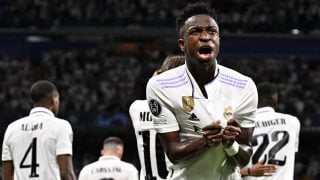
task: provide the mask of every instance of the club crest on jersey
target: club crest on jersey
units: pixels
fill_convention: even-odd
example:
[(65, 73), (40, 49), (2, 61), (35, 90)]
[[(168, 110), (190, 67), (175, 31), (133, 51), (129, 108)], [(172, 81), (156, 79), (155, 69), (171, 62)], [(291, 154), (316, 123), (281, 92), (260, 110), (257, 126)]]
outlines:
[(232, 106), (226, 106), (228, 107), (224, 108), (224, 112), (223, 115), (226, 120), (228, 120), (232, 117), (233, 113), (233, 111), (231, 107)]
[(192, 111), (195, 105), (194, 102), (194, 100), (192, 96), (182, 96), (182, 101), (183, 109), (187, 111), (188, 112)]
[(154, 116), (158, 116), (161, 112), (161, 107), (159, 102), (153, 99), (151, 99), (148, 104), (149, 106), (150, 111)]

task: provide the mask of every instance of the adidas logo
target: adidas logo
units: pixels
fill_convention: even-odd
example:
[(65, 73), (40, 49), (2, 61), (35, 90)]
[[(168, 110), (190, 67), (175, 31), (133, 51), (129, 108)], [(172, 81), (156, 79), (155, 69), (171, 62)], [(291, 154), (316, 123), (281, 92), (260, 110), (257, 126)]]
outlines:
[(193, 121), (200, 121), (198, 117), (197, 117), (193, 112), (190, 117), (189, 116), (188, 120)]

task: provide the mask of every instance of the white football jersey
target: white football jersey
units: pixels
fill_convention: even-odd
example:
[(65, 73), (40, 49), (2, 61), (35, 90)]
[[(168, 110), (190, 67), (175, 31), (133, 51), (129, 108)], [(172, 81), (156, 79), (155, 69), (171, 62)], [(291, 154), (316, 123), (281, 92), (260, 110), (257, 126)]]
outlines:
[(269, 107), (258, 108), (256, 115), (256, 119), (257, 119), (254, 131), (252, 140), (253, 152), (250, 162), (246, 167), (250, 167), (265, 158), (265, 164), (272, 164), (276, 165), (276, 173), (271, 176), (254, 177), (248, 176), (243, 179), (249, 180), (253, 179), (264, 180), (293, 180), (294, 174), (295, 153), (298, 152), (299, 137), (300, 127), (300, 122), (296, 117), (286, 114), (275, 112), (273, 108)]
[(120, 160), (118, 157), (114, 156), (101, 156), (98, 161), (94, 162), (83, 167), (83, 168), (80, 172), (79, 176), (79, 180), (138, 180), (138, 170), (131, 164)]
[[(232, 117), (236, 117), (239, 121), (242, 127), (254, 127), (255, 121), (254, 115), (257, 107), (257, 101), (258, 97), (256, 87), (252, 79), (226, 67), (217, 64), (215, 78), (210, 82), (205, 85), (208, 98), (204, 97), (198, 85), (185, 65), (169, 70), (159, 75), (152, 77), (147, 84), (147, 98), (150, 110), (153, 115), (153, 123), (158, 133), (163, 133), (175, 131), (179, 131), (182, 140), (189, 140), (198, 137), (202, 137), (202, 128), (210, 124), (215, 120), (219, 119), (222, 125), (226, 126), (228, 120)], [(228, 179), (233, 180), (241, 178), (239, 174), (239, 169), (233, 161), (227, 155), (222, 145), (208, 150), (184, 164), (167, 164), (169, 171), (169, 179), (185, 180), (186, 179), (194, 180), (209, 179), (216, 179), (223, 180)]]
[(164, 152), (163, 151), (159, 139), (158, 141), (155, 129), (153, 127), (152, 116), (149, 110), (147, 100), (135, 100), (131, 105), (129, 110), (135, 132), (136, 137), (139, 156), (141, 166), (140, 175), (140, 180), (162, 180), (166, 179), (168, 172), (166, 168)]
[(14, 165), (14, 179), (33, 179), (60, 180), (60, 173), (56, 158), (58, 155), (67, 154), (72, 155), (72, 139), (73, 134), (71, 126), (66, 120), (56, 118), (50, 110), (41, 107), (37, 107), (32, 109), (29, 116), (22, 118), (11, 123), (7, 128), (4, 138), (2, 149), (2, 161), (12, 160)]

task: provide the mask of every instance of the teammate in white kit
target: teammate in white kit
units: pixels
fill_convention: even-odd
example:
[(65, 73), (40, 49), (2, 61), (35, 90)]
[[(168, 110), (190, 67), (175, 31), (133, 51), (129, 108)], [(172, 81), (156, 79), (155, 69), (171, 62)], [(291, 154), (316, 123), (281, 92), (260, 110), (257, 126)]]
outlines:
[(121, 160), (123, 153), (123, 142), (120, 138), (116, 137), (110, 137), (105, 139), (103, 143), (103, 148), (101, 151), (101, 156), (98, 161), (92, 163), (85, 166), (80, 172), (79, 176), (79, 180), (138, 180), (138, 170), (132, 164), (122, 161)]
[[(258, 90), (259, 100), (258, 109), (256, 115), (256, 123), (252, 139), (253, 151), (253, 155), (250, 162), (246, 168), (242, 168), (241, 171), (242, 176), (247, 180), (289, 180), (294, 178), (294, 172), (295, 154), (298, 150), (300, 126), (299, 120), (294, 116), (286, 114), (275, 112), (275, 107), (277, 106), (278, 98), (277, 90), (273, 84), (265, 82), (258, 85)], [(264, 167), (257, 168), (251, 166), (256, 164), (260, 161), (264, 161)], [(256, 173), (259, 169), (261, 173)]]
[[(153, 124), (151, 114), (149, 110), (147, 100), (135, 100), (130, 106), (129, 110), (135, 132), (141, 168), (140, 173), (140, 180), (161, 180), (165, 179), (168, 173), (165, 163), (165, 158), (159, 141), (156, 135), (156, 131), (153, 127)], [(181, 65), (185, 63), (184, 56), (176, 55), (167, 56), (162, 65), (159, 69), (155, 71), (154, 75), (157, 75), (168, 70)]]
[(158, 133), (163, 147), (169, 160), (167, 164), (169, 171), (167, 179), (183, 180), (188, 179), (193, 180), (212, 179), (223, 180), (227, 179), (234, 180), (241, 179), (239, 166), (245, 166), (249, 161), (252, 151), (250, 143), (255, 120), (254, 116), (257, 106), (257, 92), (256, 87), (252, 79), (226, 67), (219, 65), (215, 59), (218, 55), (220, 42), (219, 29), (214, 11), (204, 3), (198, 2), (187, 6), (177, 19), (177, 29), (179, 33), (178, 45), (185, 54), (186, 64), (153, 77), (149, 81), (147, 85), (147, 98), (154, 126)]
[(33, 84), (30, 91), (31, 100), (33, 101), (33, 108), (30, 112), (30, 115), (10, 123), (5, 133), (2, 149), (3, 173), (3, 180), (23, 180), (27, 179), (44, 180), (58, 180), (63, 179), (72, 180), (76, 179), (74, 173), (72, 159), (72, 142), (73, 134), (71, 126), (68, 121), (54, 117), (56, 116), (59, 110), (59, 94), (55, 85), (48, 81), (42, 80)]

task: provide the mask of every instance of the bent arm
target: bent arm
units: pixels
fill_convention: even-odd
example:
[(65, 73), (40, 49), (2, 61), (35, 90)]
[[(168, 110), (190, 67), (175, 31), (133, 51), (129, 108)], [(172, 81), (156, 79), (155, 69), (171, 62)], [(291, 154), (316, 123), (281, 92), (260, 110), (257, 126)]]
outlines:
[(60, 172), (61, 180), (76, 180), (75, 174), (73, 168), (72, 156), (67, 154), (62, 154), (64, 155), (59, 155), (57, 156), (57, 160), (59, 167)]
[(162, 145), (167, 156), (171, 162), (175, 164), (178, 163), (186, 161), (199, 154), (209, 148), (207, 145), (206, 140), (204, 137), (195, 139), (193, 140), (189, 140), (183, 141), (181, 142), (180, 138), (179, 131), (175, 131), (171, 132), (165, 133), (160, 133), (158, 134)]
[(239, 152), (234, 156), (240, 166), (242, 167), (246, 166), (249, 162), (251, 156), (253, 152), (251, 145), (251, 141), (253, 130), (255, 128), (241, 128), (241, 132), (239, 136), (238, 136), (236, 140), (239, 144)]
[(2, 176), (3, 180), (13, 180), (14, 178), (13, 179), (14, 175), (14, 168), (13, 161), (3, 161), (3, 172)]
[(210, 148), (217, 146), (221, 143), (222, 137), (221, 131), (222, 127), (219, 123), (214, 122), (202, 128), (203, 132), (203, 137), (195, 138), (191, 140), (187, 140), (181, 141), (179, 131), (175, 131), (164, 133), (159, 133), (160, 140), (165, 152), (172, 163), (180, 163), (189, 160)]

